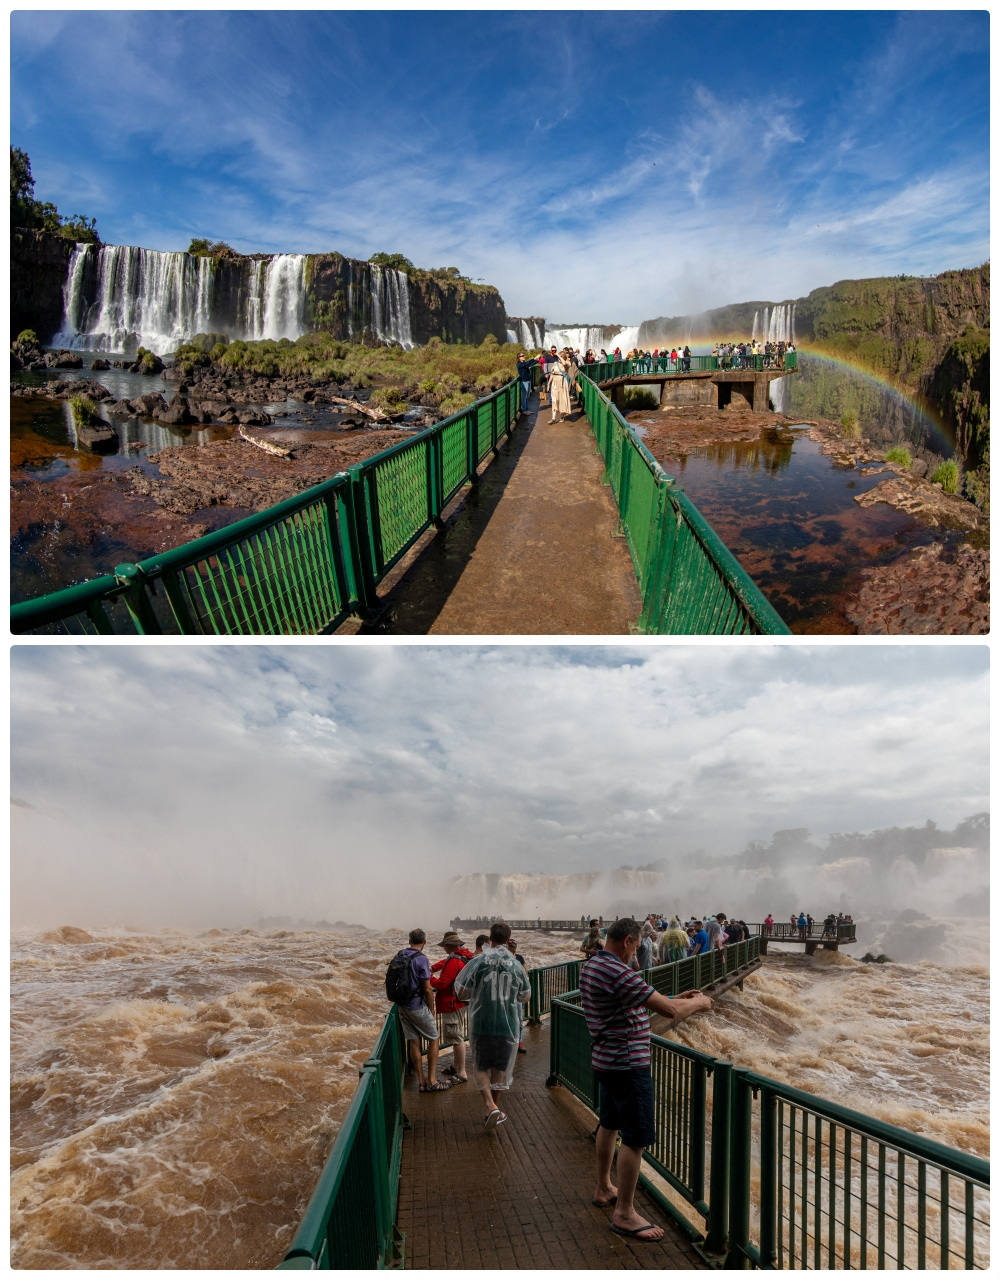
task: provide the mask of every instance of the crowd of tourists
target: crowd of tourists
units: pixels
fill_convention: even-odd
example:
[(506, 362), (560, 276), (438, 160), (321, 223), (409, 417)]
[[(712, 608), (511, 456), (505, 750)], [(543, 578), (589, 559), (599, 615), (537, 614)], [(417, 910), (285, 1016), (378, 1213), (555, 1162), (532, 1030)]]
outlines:
[[(400, 950), (389, 964), (386, 976), (386, 995), (397, 1005), (409, 1059), (421, 1093), (436, 1093), (468, 1081), (467, 1050), (471, 1058), (471, 1069), (486, 1106), (485, 1128), (494, 1129), (508, 1120), (498, 1103), (501, 1094), (510, 1089), (517, 1053), (526, 1051), (523, 1041), (524, 1013), (531, 992), (525, 963), (507, 922), (495, 921), (487, 932), (476, 937), (474, 951), (469, 951), (458, 931), (447, 931), (436, 946), (446, 954), (434, 963), (425, 955), (426, 933), (420, 928), (410, 931), (408, 946)], [(437, 1070), (440, 1035), (453, 1044), (453, 1059), (439, 1080)], [(420, 1041), (428, 1042), (425, 1065)], [(465, 1039), (467, 1017), (468, 1047)]]
[[(499, 1104), (510, 1091), (531, 986), (508, 923), (495, 920), (470, 953), (458, 931), (446, 932), (437, 945), (446, 955), (433, 964), (424, 954), (427, 938), (422, 928), (410, 931), (408, 944), (390, 962), (386, 975), (386, 995), (395, 1002), (420, 1093), (438, 1093), (473, 1076), (487, 1108), (483, 1128), (495, 1132), (509, 1120)], [(592, 1067), (599, 1087), (595, 1185), (591, 1204), (611, 1210), (609, 1227), (616, 1234), (641, 1243), (662, 1240), (665, 1229), (639, 1215), (634, 1202), (644, 1148), (656, 1143), (655, 1104), (650, 1066), (650, 1010), (676, 1023), (713, 1006), (712, 998), (694, 989), (671, 998), (655, 991), (637, 971), (637, 955), (653, 924), (652, 916), (642, 924), (630, 918), (617, 919), (605, 931), (599, 948), (580, 969), (581, 1004), (592, 1043)], [(435, 1016), (440, 1013), (444, 1035), (455, 1043), (449, 1081), (437, 1079), (439, 1032)], [(468, 1046), (463, 1041), (462, 1010), (467, 1008)], [(428, 1044), (426, 1068), (421, 1051), (422, 1039)]]
[[(635, 968), (645, 969), (679, 960), (749, 939), (750, 929), (747, 923), (721, 912), (703, 917), (693, 916), (682, 924), (676, 915), (668, 919), (652, 912), (643, 921), (640, 928), (640, 943), (635, 956)], [(603, 940), (606, 934), (601, 917), (590, 920), (589, 929), (579, 946), (587, 960), (603, 949)]]
[[(801, 939), (812, 938), (815, 922), (811, 914), (799, 911), (791, 913), (789, 920), (790, 936), (797, 936)], [(824, 918), (821, 936), (824, 939), (830, 938), (837, 939), (840, 926), (853, 924), (853, 917), (849, 914), (831, 912)], [(776, 923), (770, 911), (762, 923), (762, 936), (776, 936)]]

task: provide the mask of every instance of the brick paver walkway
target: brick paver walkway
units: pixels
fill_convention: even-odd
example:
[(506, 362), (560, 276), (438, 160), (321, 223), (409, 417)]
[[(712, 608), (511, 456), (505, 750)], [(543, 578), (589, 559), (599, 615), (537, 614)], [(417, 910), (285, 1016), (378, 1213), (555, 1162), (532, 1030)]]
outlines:
[(482, 475), (473, 494), (468, 494), (432, 539), (428, 534), (380, 592), (385, 609), (374, 623), (352, 628), (363, 633), (481, 635), (627, 634), (641, 613), (641, 599), (627, 545), (618, 532), (618, 513), (588, 421), (579, 408), (568, 421), (552, 423), (549, 408), (538, 408), (535, 394), (528, 411)]
[[(633, 1244), (610, 1231), (610, 1211), (591, 1205), (595, 1176), (594, 1117), (563, 1088), (546, 1089), (549, 1057), (549, 1023), (540, 1027), (526, 1028), (527, 1055), (519, 1055), (514, 1084), (504, 1108), (511, 1118), (494, 1133), (483, 1130), (485, 1108), (472, 1080), (438, 1094), (419, 1094), (412, 1078), (407, 1081), (403, 1107), (413, 1128), (405, 1133), (397, 1224), (405, 1236), (405, 1265), (412, 1269), (633, 1269), (707, 1269), (707, 1264), (641, 1189), (636, 1202), (640, 1213), (667, 1228), (662, 1242)], [(445, 1050), (441, 1060), (446, 1066), (451, 1055)]]

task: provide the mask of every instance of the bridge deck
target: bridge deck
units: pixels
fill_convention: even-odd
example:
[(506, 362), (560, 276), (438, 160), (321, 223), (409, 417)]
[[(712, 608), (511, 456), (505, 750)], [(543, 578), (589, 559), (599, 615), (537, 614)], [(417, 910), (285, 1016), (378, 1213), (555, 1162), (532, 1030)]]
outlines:
[(618, 513), (587, 420), (579, 409), (569, 420), (552, 424), (548, 408), (539, 410), (535, 394), (528, 412), (479, 481), (477, 494), (466, 499), (437, 535), (420, 544), (383, 595), (385, 609), (380, 619), (360, 628), (361, 633), (419, 634), (626, 635), (642, 609), (639, 591), (627, 546), (618, 533)]
[(686, 1237), (640, 1189), (636, 1202), (639, 1213), (665, 1227), (665, 1239), (656, 1243), (632, 1243), (610, 1231), (610, 1211), (591, 1205), (595, 1168), (594, 1118), (565, 1088), (546, 1089), (549, 1059), (549, 1020), (538, 1026), (525, 1028), (526, 1055), (519, 1056), (513, 1085), (506, 1107), (510, 1120), (493, 1133), (483, 1131), (484, 1107), (472, 1080), (438, 1094), (419, 1094), (412, 1078), (405, 1085), (404, 1108), (412, 1127), (404, 1136), (397, 1225), (405, 1236), (405, 1266), (423, 1269), (655, 1269), (708, 1268)]

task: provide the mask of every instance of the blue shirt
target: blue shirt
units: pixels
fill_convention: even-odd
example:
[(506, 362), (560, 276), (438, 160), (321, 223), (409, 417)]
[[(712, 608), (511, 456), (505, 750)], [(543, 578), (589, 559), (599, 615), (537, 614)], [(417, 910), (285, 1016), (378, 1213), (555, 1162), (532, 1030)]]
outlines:
[(409, 960), (412, 973), (418, 984), (417, 994), (407, 1003), (401, 1007), (411, 1010), (416, 1010), (426, 1006), (421, 982), (430, 980), (431, 971), (429, 959), (420, 950), (407, 946), (401, 954)]

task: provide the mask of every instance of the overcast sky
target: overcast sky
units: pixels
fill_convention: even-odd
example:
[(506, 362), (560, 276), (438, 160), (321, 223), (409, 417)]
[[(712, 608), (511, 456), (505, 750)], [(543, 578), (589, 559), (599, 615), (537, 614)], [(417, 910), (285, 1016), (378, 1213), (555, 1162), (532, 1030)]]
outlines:
[(500, 288), (510, 315), (542, 315), (555, 322), (627, 323), (747, 300), (783, 300), (846, 277), (935, 273), (988, 260), (988, 13), (979, 12), (772, 11), (757, 5), (752, 10), (519, 12), (16, 12), (11, 19), (11, 141), (30, 155), (38, 198), (96, 218), (104, 241), (183, 250), (194, 235), (226, 240), (241, 252), (402, 252), (420, 266), (453, 265)]
[(727, 857), (782, 828), (805, 827), (816, 835), (935, 822), (944, 829), (987, 807), (986, 646), (343, 646), (16, 646), (12, 651), (12, 895), (14, 924), (243, 925), (273, 913), (391, 925), (406, 907), (431, 904), (447, 919), (442, 887), (450, 877), (475, 872), (569, 872), (667, 860), (680, 867), (696, 849)]

